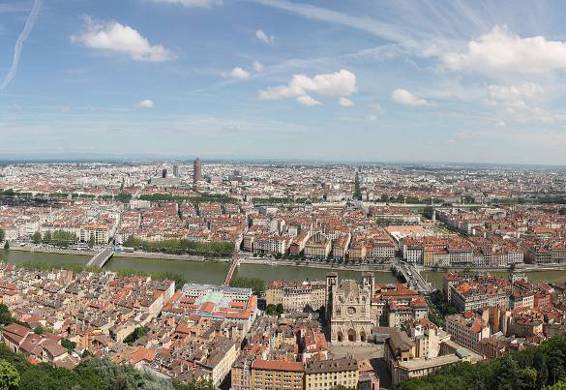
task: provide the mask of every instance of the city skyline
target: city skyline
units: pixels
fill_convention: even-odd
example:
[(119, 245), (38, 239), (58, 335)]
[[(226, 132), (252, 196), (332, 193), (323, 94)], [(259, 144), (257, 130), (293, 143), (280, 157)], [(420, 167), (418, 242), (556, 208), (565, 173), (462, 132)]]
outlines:
[(326, 161), (502, 163), (564, 165), (566, 113), (560, 108), (564, 99), (561, 93), (566, 65), (566, 36), (560, 21), (565, 7), (556, 1), (444, 2), (388, 1), (377, 4), (371, 1), (191, 0), (65, 1), (61, 0), (5, 1), (0, 2), (0, 113), (1, 155), (10, 158), (48, 159), (52, 156), (199, 156), (204, 159), (237, 159)]

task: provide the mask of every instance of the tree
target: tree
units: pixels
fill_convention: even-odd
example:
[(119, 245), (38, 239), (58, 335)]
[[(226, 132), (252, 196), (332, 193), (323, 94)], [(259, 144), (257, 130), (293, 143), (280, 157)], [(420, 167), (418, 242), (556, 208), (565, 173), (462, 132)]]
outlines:
[(52, 235), (50, 231), (48, 231), (44, 233), (43, 238), (43, 243), (45, 244), (49, 244), (51, 243)]
[(60, 344), (70, 352), (74, 351), (75, 347), (76, 347), (76, 343), (67, 339), (62, 339)]
[(19, 388), (20, 384), (20, 374), (12, 364), (6, 360), (0, 358), (0, 390), (14, 390)]
[(0, 229), (0, 241), (4, 241), (5, 237), (5, 231), (2, 229)]
[(187, 384), (183, 384), (175, 381), (173, 383), (175, 390), (214, 390), (215, 388), (213, 382), (200, 379), (202, 380), (195, 380), (192, 382)]
[(265, 289), (266, 285), (264, 280), (260, 278), (255, 278), (237, 277), (231, 281), (230, 286), (233, 287), (238, 287), (251, 288), (254, 294), (258, 295), (262, 293)]
[(51, 234), (51, 238), (50, 243), (56, 246), (65, 248), (69, 245), (74, 243), (77, 241), (77, 237), (75, 233), (70, 232), (62, 230), (56, 230)]
[(39, 231), (36, 231), (32, 236), (32, 241), (34, 244), (38, 244), (41, 243), (42, 239), (42, 235), (41, 234)]
[(0, 325), (7, 325), (13, 322), (14, 322), (14, 320), (8, 308), (5, 304), (0, 304)]
[(10, 249), (10, 245), (8, 241), (6, 241), (4, 245), (4, 250), (8, 250)]
[(276, 306), (272, 304), (268, 304), (266, 308), (266, 314), (269, 315), (275, 315), (276, 313)]
[(138, 339), (142, 337), (148, 333), (150, 329), (148, 327), (142, 326), (140, 327), (136, 327), (132, 333), (127, 336), (124, 340), (124, 342), (130, 345), (133, 345)]
[(45, 329), (40, 325), (39, 325), (37, 326), (33, 329), (33, 330), (35, 334), (40, 335), (44, 334), (45, 333)]
[(94, 247), (96, 243), (94, 235), (91, 235), (89, 241), (88, 245), (90, 249)]
[(552, 379), (552, 383), (556, 383), (564, 374), (565, 369), (564, 368), (564, 362), (566, 361), (566, 357), (563, 352), (559, 349), (553, 349), (547, 357), (547, 364), (550, 370), (550, 375)]
[(276, 313), (279, 317), (282, 313), (283, 315), (284, 309), (282, 304), (281, 304), (277, 304), (275, 310)]
[(549, 373), (545, 355), (538, 349), (533, 358), (533, 366), (537, 372), (537, 388), (542, 388), (548, 383)]

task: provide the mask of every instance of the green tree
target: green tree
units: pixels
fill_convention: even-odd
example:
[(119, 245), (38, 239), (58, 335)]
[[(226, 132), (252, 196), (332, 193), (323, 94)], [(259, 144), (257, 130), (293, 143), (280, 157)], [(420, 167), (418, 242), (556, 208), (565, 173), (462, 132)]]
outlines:
[(158, 252), (172, 254), (184, 254), (201, 255), (205, 257), (229, 257), (233, 255), (234, 243), (226, 241), (204, 242), (198, 242), (182, 239), (172, 239), (157, 241), (147, 241), (131, 236), (125, 241), (124, 246), (130, 247), (147, 252)]
[(40, 335), (44, 334), (45, 333), (45, 329), (40, 325), (39, 325), (37, 326), (33, 329), (33, 330), (35, 334)]
[(185, 384), (175, 381), (173, 383), (175, 390), (214, 390), (215, 388), (213, 382), (205, 380), (196, 380), (192, 382), (191, 383)]
[(277, 314), (276, 311), (276, 306), (272, 304), (268, 304), (266, 308), (266, 314), (269, 315), (273, 315)]
[(93, 248), (95, 245), (96, 244), (94, 235), (91, 235), (88, 243), (89, 248)]
[(70, 352), (74, 351), (75, 347), (76, 347), (76, 343), (67, 339), (62, 339), (61, 342), (61, 346), (62, 346), (68, 350)]
[(8, 308), (5, 304), (0, 304), (0, 325), (7, 325), (13, 322), (14, 322), (14, 320)]
[(10, 249), (10, 245), (8, 241), (6, 241), (4, 245), (4, 250), (8, 250)]
[(133, 332), (124, 339), (124, 342), (130, 345), (133, 345), (138, 339), (142, 337), (148, 333), (150, 329), (148, 327), (142, 326), (143, 327), (139, 327), (135, 328)]
[(20, 388), (20, 374), (12, 364), (6, 360), (2, 359), (0, 361), (0, 390), (14, 390)]
[(558, 349), (553, 349), (547, 356), (547, 364), (549, 368), (549, 372), (552, 379), (551, 383), (555, 383), (564, 376), (565, 372), (566, 357), (562, 350)]
[(277, 304), (275, 310), (276, 313), (279, 317), (282, 313), (283, 315), (284, 309), (282, 304), (281, 304)]
[(3, 191), (2, 194), (2, 195), (7, 196), (13, 196), (17, 193), (12, 189), (10, 188), (8, 189)]
[(251, 288), (254, 294), (258, 295), (265, 291), (266, 284), (264, 280), (259, 278), (253, 278), (237, 277), (232, 280), (230, 284), (231, 287), (238, 287)]
[(539, 348), (535, 354), (533, 358), (533, 366), (537, 373), (536, 387), (541, 388), (545, 386), (548, 382), (549, 374), (548, 368), (545, 356)]
[(51, 238), (50, 243), (56, 246), (65, 248), (70, 245), (77, 242), (77, 237), (75, 233), (70, 232), (62, 230), (56, 230), (51, 234)]
[(40, 232), (38, 231), (36, 231), (32, 236), (31, 238), (33, 243), (36, 244), (37, 244), (41, 243), (42, 239), (42, 236)]
[(45, 244), (49, 244), (51, 243), (52, 235), (50, 231), (48, 231), (44, 233), (43, 238), (43, 243)]

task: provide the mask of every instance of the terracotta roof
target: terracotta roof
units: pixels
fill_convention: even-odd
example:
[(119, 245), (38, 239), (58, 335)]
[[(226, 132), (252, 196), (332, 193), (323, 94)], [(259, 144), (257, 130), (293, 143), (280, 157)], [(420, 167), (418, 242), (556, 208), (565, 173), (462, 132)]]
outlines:
[(255, 360), (252, 364), (252, 368), (257, 369), (263, 370), (284, 371), (302, 372), (304, 369), (303, 363), (299, 362), (295, 362), (276, 360), (270, 360), (272, 361), (264, 360)]

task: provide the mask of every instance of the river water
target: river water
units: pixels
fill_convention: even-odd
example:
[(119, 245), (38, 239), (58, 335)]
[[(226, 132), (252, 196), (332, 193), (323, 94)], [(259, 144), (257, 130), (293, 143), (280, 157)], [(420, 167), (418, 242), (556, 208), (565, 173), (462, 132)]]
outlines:
[[(154, 259), (115, 256), (106, 264), (105, 269), (116, 271), (121, 270), (131, 270), (147, 272), (170, 272), (182, 275), (185, 280), (198, 283), (210, 283), (219, 284), (223, 282), (229, 263), (211, 261), (201, 262), (195, 261)], [(242, 264), (236, 276), (247, 277), (257, 277), (267, 281), (276, 279), (299, 280), (323, 280), (330, 270), (295, 266), (284, 265), (276, 266), (257, 264)], [(39, 262), (57, 265), (79, 264), (84, 265), (90, 257), (82, 255), (68, 255), (41, 253), (34, 253), (14, 250), (8, 251), (0, 251), (0, 258), (15, 264), (20, 264), (30, 262)], [(529, 273), (529, 280), (538, 281), (544, 280), (549, 282), (566, 281), (566, 271), (543, 271)], [(435, 287), (440, 288), (442, 284), (442, 273), (424, 272), (425, 278), (431, 282)], [(389, 272), (375, 272), (376, 283), (384, 283), (395, 282), (396, 278)], [(340, 270), (336, 271), (341, 278), (356, 278), (360, 277), (360, 272)], [(507, 273), (501, 272), (495, 272), (494, 274), (505, 277)]]

